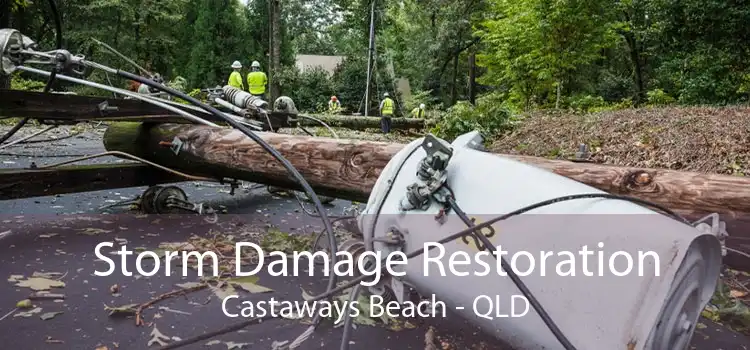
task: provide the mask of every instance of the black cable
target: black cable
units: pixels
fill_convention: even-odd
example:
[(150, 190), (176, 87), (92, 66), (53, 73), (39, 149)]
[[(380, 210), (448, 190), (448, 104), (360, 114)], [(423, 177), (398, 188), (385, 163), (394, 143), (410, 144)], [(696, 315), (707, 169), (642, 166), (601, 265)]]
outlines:
[(234, 331), (239, 330), (253, 324), (258, 324), (264, 321), (279, 318), (270, 314), (263, 317), (257, 317), (244, 321), (223, 329), (212, 332), (206, 333), (193, 337), (185, 339), (163, 346), (158, 350), (167, 350), (174, 349), (188, 345)]
[[(576, 348), (559, 328), (538, 300), (515, 272), (505, 258), (501, 256), (499, 259), (501, 264), (501, 268), (505, 271), (524, 296), (529, 302), (548, 328), (566, 350), (576, 350)], [(451, 208), (468, 227), (475, 227), (474, 223), (463, 210), (459, 207), (452, 194), (447, 197), (448, 204)], [(493, 253), (492, 256), (498, 261), (497, 248), (489, 240), (486, 236), (478, 231), (473, 231), (473, 235), (479, 239), (485, 246), (483, 250), (488, 249)], [(348, 350), (348, 348), (342, 347), (342, 350)], [(451, 193), (454, 192), (449, 189)]]
[(1, 144), (14, 135), (31, 119), (29, 117), (25, 117), (18, 122), (7, 132), (1, 137), (0, 138), (0, 144)]
[(60, 15), (54, 0), (47, 0), (49, 5), (55, 22), (56, 34), (56, 49), (62, 49), (62, 23)]
[[(254, 132), (231, 118), (227, 117), (221, 112), (215, 108), (204, 103), (184, 93), (153, 81), (126, 71), (116, 70), (117, 74), (127, 79), (133, 80), (162, 91), (189, 102), (195, 106), (200, 107), (216, 116), (249, 137), (280, 162), (289, 173), (297, 180), (309, 197), (315, 206), (319, 214), (325, 228), (329, 236), (329, 244), (334, 253), (337, 248), (336, 239), (332, 225), (318, 196), (309, 184), (294, 166), (282, 155)], [(332, 290), (336, 285), (337, 275), (332, 273), (329, 278), (327, 290)], [(337, 262), (337, 257), (335, 253), (331, 254), (330, 267), (332, 272)], [(313, 325), (317, 326), (322, 318), (318, 313), (313, 321)]]
[[(407, 260), (417, 257), (423, 254), (427, 251), (434, 249), (437, 245), (441, 245), (459, 238), (470, 235), (493, 224), (538, 208), (570, 200), (596, 198), (622, 200), (644, 205), (659, 209), (677, 220), (689, 225), (691, 224), (683, 217), (667, 208), (651, 202), (632, 197), (602, 193), (597, 193), (593, 194), (578, 194), (558, 197), (536, 203), (493, 218), (489, 220), (473, 226), (438, 240), (435, 244), (426, 249), (416, 250), (406, 255)], [(313, 302), (327, 299), (340, 292), (353, 287), (372, 276), (366, 275), (361, 275), (326, 292), (310, 298), (305, 302)], [(219, 330), (208, 333), (214, 336), (224, 334), (243, 327), (253, 323), (255, 321), (244, 321)], [(386, 270), (387, 257), (380, 261), (381, 272)], [(191, 342), (185, 341), (181, 342), (180, 347), (191, 344), (198, 341), (206, 339), (202, 337)], [(348, 344), (348, 338), (341, 339)], [(174, 349), (178, 346), (172, 346), (167, 349)]]

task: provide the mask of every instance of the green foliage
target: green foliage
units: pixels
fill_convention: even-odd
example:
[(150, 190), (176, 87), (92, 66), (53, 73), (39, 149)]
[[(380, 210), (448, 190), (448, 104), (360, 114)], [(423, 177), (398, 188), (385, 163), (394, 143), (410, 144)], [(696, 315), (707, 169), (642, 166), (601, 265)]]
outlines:
[(438, 102), (438, 99), (433, 96), (431, 90), (416, 90), (412, 92), (411, 98), (406, 100), (404, 103), (404, 108), (405, 112), (409, 113), (409, 112), (423, 103), (426, 105), (426, 117), (430, 117), (429, 110), (433, 110), (439, 108), (440, 106)]
[(649, 105), (658, 106), (668, 105), (674, 103), (676, 100), (661, 89), (655, 89), (647, 92), (647, 100)]
[(570, 108), (577, 112), (585, 113), (590, 111), (596, 108), (601, 108), (607, 105), (603, 98), (599, 96), (583, 95), (585, 96), (575, 96), (571, 98), (569, 102)]
[(327, 103), (335, 89), (332, 81), (327, 72), (320, 68), (309, 69), (303, 72), (299, 71), (295, 65), (289, 67), (285, 67), (277, 77), (282, 87), (282, 94), (288, 96), (293, 99), (297, 108), (302, 111), (317, 112), (324, 112), (327, 108)]
[(460, 101), (455, 105), (449, 108), (441, 117), (437, 125), (430, 131), (440, 137), (452, 140), (462, 134), (476, 130), (481, 132), (487, 138), (491, 138), (495, 136), (499, 133), (508, 129), (516, 119), (512, 111), (503, 101), (502, 96), (495, 94), (489, 94), (478, 98), (476, 106), (464, 101)]
[(13, 74), (11, 78), (11, 84), (10, 88), (14, 90), (38, 91), (42, 91), (46, 84), (46, 82), (34, 80), (29, 80), (25, 79), (18, 74)]

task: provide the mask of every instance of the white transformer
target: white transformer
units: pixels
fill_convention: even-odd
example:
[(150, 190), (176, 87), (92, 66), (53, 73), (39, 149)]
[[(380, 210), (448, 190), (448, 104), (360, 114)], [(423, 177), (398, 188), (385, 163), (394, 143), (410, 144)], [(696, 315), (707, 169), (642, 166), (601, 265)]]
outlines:
[[(705, 224), (695, 227), (629, 201), (609, 198), (588, 198), (561, 202), (541, 207), (496, 223), (481, 232), (508, 254), (503, 255), (561, 331), (578, 350), (620, 349), (625, 350), (683, 350), (687, 348), (702, 310), (710, 300), (719, 277), (722, 254), (721, 242)], [(604, 192), (554, 173), (481, 150), (482, 136), (474, 132), (460, 136), (450, 145), (431, 136), (411, 142), (391, 160), (380, 176), (358, 221), (366, 249), (387, 253), (398, 250), (408, 253), (424, 249), (426, 243), (434, 242), (469, 227), (450, 210), (439, 220), (444, 204), (434, 198), (419, 205), (411, 205), (435, 190), (419, 180), (417, 174), (426, 156), (442, 147), (452, 153), (444, 171), (432, 177), (434, 183), (447, 185), (460, 208), (479, 223), (539, 202), (562, 196)], [(444, 251), (436, 249), (413, 259), (401, 268), (405, 276), (391, 278), (369, 289), (371, 293), (386, 294), (404, 303), (408, 290), (415, 290), (423, 299), (431, 295), (503, 342), (517, 349), (560, 349), (564, 348), (533, 308), (523, 303), (519, 289), (509, 277), (501, 276), (492, 255), (477, 253), (483, 248), (481, 242), (469, 237), (444, 243)], [(400, 237), (398, 244), (383, 238), (395, 235)], [(522, 313), (528, 311), (521, 317), (504, 317)], [(632, 269), (627, 273), (629, 255)]]

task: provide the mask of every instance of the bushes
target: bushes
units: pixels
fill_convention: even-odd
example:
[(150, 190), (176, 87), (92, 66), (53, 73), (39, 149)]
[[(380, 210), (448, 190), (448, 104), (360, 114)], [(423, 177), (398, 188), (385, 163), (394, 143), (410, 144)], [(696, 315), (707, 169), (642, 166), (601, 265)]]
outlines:
[(666, 93), (661, 89), (655, 89), (647, 92), (647, 100), (649, 105), (656, 106), (660, 106), (672, 104), (675, 102), (675, 99)]
[(282, 94), (290, 97), (294, 101), (297, 108), (302, 111), (317, 112), (321, 112), (327, 110), (327, 103), (334, 90), (333, 84), (327, 72), (320, 68), (316, 68), (300, 72), (296, 66), (292, 66), (284, 68), (277, 78), (282, 89)]
[(462, 134), (476, 130), (481, 132), (487, 138), (491, 138), (511, 127), (516, 118), (511, 110), (506, 104), (499, 94), (489, 94), (478, 98), (475, 106), (466, 101), (460, 101), (445, 112), (431, 132), (439, 137), (451, 140)]

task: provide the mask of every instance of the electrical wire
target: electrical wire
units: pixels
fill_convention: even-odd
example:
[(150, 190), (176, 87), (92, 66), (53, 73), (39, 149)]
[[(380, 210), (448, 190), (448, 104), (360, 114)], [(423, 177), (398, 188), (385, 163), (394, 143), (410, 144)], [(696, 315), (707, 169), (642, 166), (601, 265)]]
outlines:
[[(339, 139), (339, 137), (333, 129), (327, 124), (323, 121), (317, 118), (304, 115), (298, 115), (299, 119), (300, 118), (311, 120), (316, 122), (322, 125), (332, 134), (335, 139)], [(310, 133), (305, 130), (305, 132)], [(309, 135), (312, 136), (314, 135)]]
[[(589, 194), (577, 194), (558, 197), (538, 202), (495, 217), (489, 220), (465, 229), (445, 237), (439, 240), (425, 249), (418, 249), (406, 254), (407, 260), (417, 257), (433, 249), (437, 246), (447, 243), (468, 235), (475, 235), (483, 229), (489, 227), (497, 222), (505, 220), (539, 208), (562, 202), (580, 199), (596, 199), (594, 198), (621, 200), (643, 205), (658, 209), (676, 220), (680, 221), (690, 226), (690, 223), (683, 217), (669, 209), (652, 202), (633, 197), (603, 193), (593, 193)], [(314, 302), (329, 298), (336, 294), (358, 285), (363, 281), (369, 278), (374, 278), (373, 275), (361, 275), (351, 280), (323, 293), (307, 299), (306, 302)], [(245, 321), (208, 333), (214, 336), (222, 335), (254, 323), (252, 319), (249, 321)], [(180, 347), (194, 343), (208, 338), (200, 336), (180, 342)], [(387, 257), (380, 261), (381, 271), (385, 273), (387, 265)], [(160, 350), (171, 349), (176, 349), (178, 346), (171, 346)], [(345, 317), (349, 313), (344, 313)]]
[(5, 144), (0, 145), (0, 149), (6, 148), (13, 145), (20, 143), (25, 143), (23, 142), (27, 140), (42, 134), (51, 130), (57, 127), (57, 125), (54, 125), (47, 128), (29, 135)]
[[(114, 73), (124, 78), (137, 81), (148, 86), (168, 93), (184, 100), (211, 113), (220, 118), (249, 137), (258, 144), (266, 151), (281, 163), (284, 168), (297, 180), (314, 204), (319, 214), (329, 238), (329, 243), (333, 251), (337, 248), (336, 239), (332, 225), (319, 198), (313, 189), (298, 170), (277, 150), (266, 142), (254, 132), (232, 118), (226, 117), (222, 112), (215, 108), (203, 103), (192, 97), (186, 94), (153, 81), (125, 71), (119, 70), (114, 70)], [(327, 290), (331, 290), (336, 287), (337, 278), (336, 274), (330, 274)], [(330, 261), (330, 268), (333, 269), (337, 262), (336, 254), (332, 254)], [(321, 314), (317, 314), (313, 320), (313, 327), (317, 326), (322, 318)]]
[[(505, 258), (501, 256), (499, 259), (501, 264), (501, 268), (505, 271), (513, 282), (518, 288), (556, 338), (566, 350), (575, 350), (576, 348), (564, 334), (552, 319), (538, 300), (515, 272)], [(474, 227), (475, 225), (465, 212), (460, 208), (451, 193), (447, 198), (448, 204), (451, 208), (467, 226)], [(494, 244), (491, 243), (487, 237), (478, 231), (474, 231), (474, 236), (480, 240), (485, 247), (483, 250), (489, 249), (496, 261), (498, 260), (497, 249)], [(348, 350), (348, 344), (345, 349), (343, 346), (341, 350)]]
[[(162, 102), (147, 98), (140, 94), (126, 90), (121, 89), (85, 80), (67, 76), (65, 75), (57, 74), (57, 79), (59, 79), (112, 92), (117, 92), (123, 95), (135, 98), (168, 110), (178, 114), (191, 121), (202, 124), (218, 128), (218, 125), (189, 113), (183, 110)], [(30, 67), (22, 66), (17, 66), (16, 69), (22, 71), (43, 75), (48, 75), (55, 74), (46, 71)]]
[(191, 175), (183, 173), (147, 160), (124, 152), (116, 151), (109, 151), (107, 152), (85, 156), (71, 160), (56, 163), (37, 167), (38, 168), (29, 170), (40, 170), (47, 169), (95, 158), (106, 156), (117, 156), (131, 159), (160, 169), (191, 180), (197, 181), (220, 182), (219, 180), (210, 178)]

